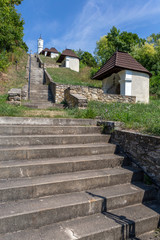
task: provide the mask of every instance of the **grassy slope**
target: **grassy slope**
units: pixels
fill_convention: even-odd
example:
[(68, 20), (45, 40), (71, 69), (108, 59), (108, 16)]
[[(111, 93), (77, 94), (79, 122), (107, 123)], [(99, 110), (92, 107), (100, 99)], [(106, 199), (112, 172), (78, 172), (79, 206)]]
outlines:
[(90, 77), (90, 68), (88, 67), (83, 67), (85, 68), (81, 68), (79, 73), (76, 72), (66, 68), (60, 68), (50, 69), (52, 68), (47, 69), (47, 70), (51, 76), (54, 82), (60, 83), (63, 84), (79, 85), (83, 86), (98, 87), (102, 87), (102, 83), (101, 81), (91, 80)]
[[(80, 72), (78, 73), (70, 69), (62, 68), (48, 68), (47, 70), (51, 76), (54, 82), (60, 83), (61, 84), (65, 84), (78, 85), (85, 86), (98, 87), (102, 87), (102, 83), (101, 81), (91, 80), (90, 75), (90, 68), (88, 67), (82, 67), (84, 68), (80, 68)], [(41, 60), (45, 63), (48, 64), (55, 64), (59, 65), (60, 64), (56, 63), (57, 58), (53, 59), (49, 57), (45, 57), (44, 55), (40, 55)]]
[(43, 56), (45, 55), (39, 55), (39, 56), (43, 63), (49, 64), (53, 64), (60, 65), (60, 64), (56, 62), (58, 58), (59, 57), (54, 58), (48, 57)]
[(116, 103), (112, 103), (90, 102), (87, 109), (88, 110), (77, 110), (79, 109), (68, 110), (70, 115), (74, 115), (74, 117), (81, 118), (93, 118), (97, 116), (99, 116), (101, 119), (113, 121), (120, 121), (125, 123), (125, 128), (131, 129), (138, 130), (142, 132), (151, 134), (158, 135), (160, 136), (160, 100), (151, 100), (149, 104), (142, 104), (138, 103), (136, 104)]
[(21, 53), (21, 58), (18, 62), (17, 69), (15, 63), (11, 64), (8, 69), (5, 73), (0, 72), (0, 94), (7, 94), (8, 90), (9, 90), (12, 88), (20, 88), (27, 83), (26, 74), (26, 68), (28, 57), (27, 53), (23, 51)]

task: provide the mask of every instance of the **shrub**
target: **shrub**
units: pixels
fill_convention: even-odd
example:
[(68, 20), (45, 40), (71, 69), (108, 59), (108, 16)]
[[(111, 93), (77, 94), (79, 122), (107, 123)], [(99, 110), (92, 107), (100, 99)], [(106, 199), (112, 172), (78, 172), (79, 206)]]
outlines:
[(5, 71), (8, 67), (10, 65), (7, 53), (6, 51), (2, 51), (4, 52), (0, 53), (0, 71)]

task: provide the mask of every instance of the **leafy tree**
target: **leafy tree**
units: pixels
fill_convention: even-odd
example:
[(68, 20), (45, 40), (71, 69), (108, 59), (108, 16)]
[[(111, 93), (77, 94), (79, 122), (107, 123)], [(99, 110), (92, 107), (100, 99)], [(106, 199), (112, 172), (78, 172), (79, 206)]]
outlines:
[(82, 55), (84, 52), (85, 51), (83, 51), (80, 49), (76, 51), (73, 50), (77, 56), (81, 59)]
[(108, 45), (108, 38), (107, 40), (106, 36), (102, 36), (104, 37), (101, 37), (99, 41), (97, 41), (96, 46), (96, 48), (94, 52), (96, 61), (97, 61), (98, 65), (101, 65), (105, 63), (108, 58), (109, 60), (110, 54), (110, 53)]
[(156, 51), (153, 44), (150, 44), (146, 43), (142, 46), (137, 45), (132, 48), (132, 53), (131, 53), (134, 58), (150, 71), (152, 71), (153, 66), (155, 63)]
[(134, 34), (130, 32), (126, 32), (126, 31), (121, 32), (114, 26), (113, 26), (110, 31), (107, 35), (102, 37), (97, 43), (97, 45), (95, 51), (96, 60), (97, 60), (99, 64), (103, 64), (111, 57), (114, 52), (118, 50), (120, 51), (131, 52), (132, 47), (138, 44), (142, 44), (141, 45), (146, 41), (143, 39), (139, 38), (137, 34)]
[(24, 22), (21, 18), (21, 15), (17, 13), (17, 10), (15, 9), (15, 5), (17, 5), (21, 4), (22, 0), (1, 0), (0, 5), (0, 50), (12, 51), (16, 47), (21, 47), (27, 50), (27, 46), (26, 45), (23, 41), (23, 34), (24, 36), (23, 30), (23, 26)]
[(81, 54), (81, 59), (80, 59), (82, 63), (88, 65), (86, 66), (95, 67), (97, 65), (95, 60), (91, 53), (87, 52), (83, 52), (82, 56)]

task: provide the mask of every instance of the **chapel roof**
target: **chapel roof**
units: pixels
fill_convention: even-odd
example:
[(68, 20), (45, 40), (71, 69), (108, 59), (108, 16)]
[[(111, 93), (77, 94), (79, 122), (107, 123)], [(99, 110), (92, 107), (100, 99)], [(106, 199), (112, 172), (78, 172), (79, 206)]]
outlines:
[(66, 56), (73, 57), (74, 58), (78, 58), (79, 60), (79, 58), (71, 49), (67, 49), (65, 50), (64, 50), (57, 61), (57, 62), (61, 63), (64, 59)]
[(152, 76), (152, 74), (144, 67), (138, 62), (130, 55), (126, 52), (116, 51), (111, 57), (101, 68), (93, 77), (93, 79), (102, 80), (107, 77), (108, 77), (114, 73), (117, 73), (122, 70), (131, 70), (146, 73), (150, 76)]
[(56, 48), (52, 47), (53, 48), (50, 48), (48, 52), (53, 53), (58, 53), (58, 50)]

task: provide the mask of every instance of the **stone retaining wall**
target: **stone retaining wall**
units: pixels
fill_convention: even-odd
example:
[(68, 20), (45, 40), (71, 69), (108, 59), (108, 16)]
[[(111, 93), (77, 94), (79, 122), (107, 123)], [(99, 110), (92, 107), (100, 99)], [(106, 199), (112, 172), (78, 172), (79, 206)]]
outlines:
[(111, 138), (111, 142), (114, 143), (118, 144), (123, 151), (128, 156), (146, 172), (160, 187), (160, 137), (146, 135), (138, 133), (122, 130), (116, 130), (112, 133)]
[(54, 83), (52, 79), (46, 70), (45, 71), (45, 80), (47, 84), (51, 84), (52, 91), (55, 95), (55, 102), (57, 103), (61, 103), (64, 99), (64, 91), (68, 88), (70, 88), (70, 93), (73, 94), (79, 94), (87, 98), (88, 101), (95, 100), (95, 101), (108, 102), (112, 102), (131, 103), (135, 103), (136, 101), (136, 97), (132, 96), (126, 96), (110, 94), (104, 94), (102, 89), (101, 88), (97, 88), (84, 86), (74, 85), (76, 86), (70, 85), (61, 84), (57, 83)]
[(68, 106), (71, 108), (77, 107), (80, 108), (86, 108), (88, 104), (87, 98), (81, 95), (77, 94), (72, 94), (70, 90), (70, 88), (68, 88), (64, 91), (64, 95), (65, 101), (66, 101)]

